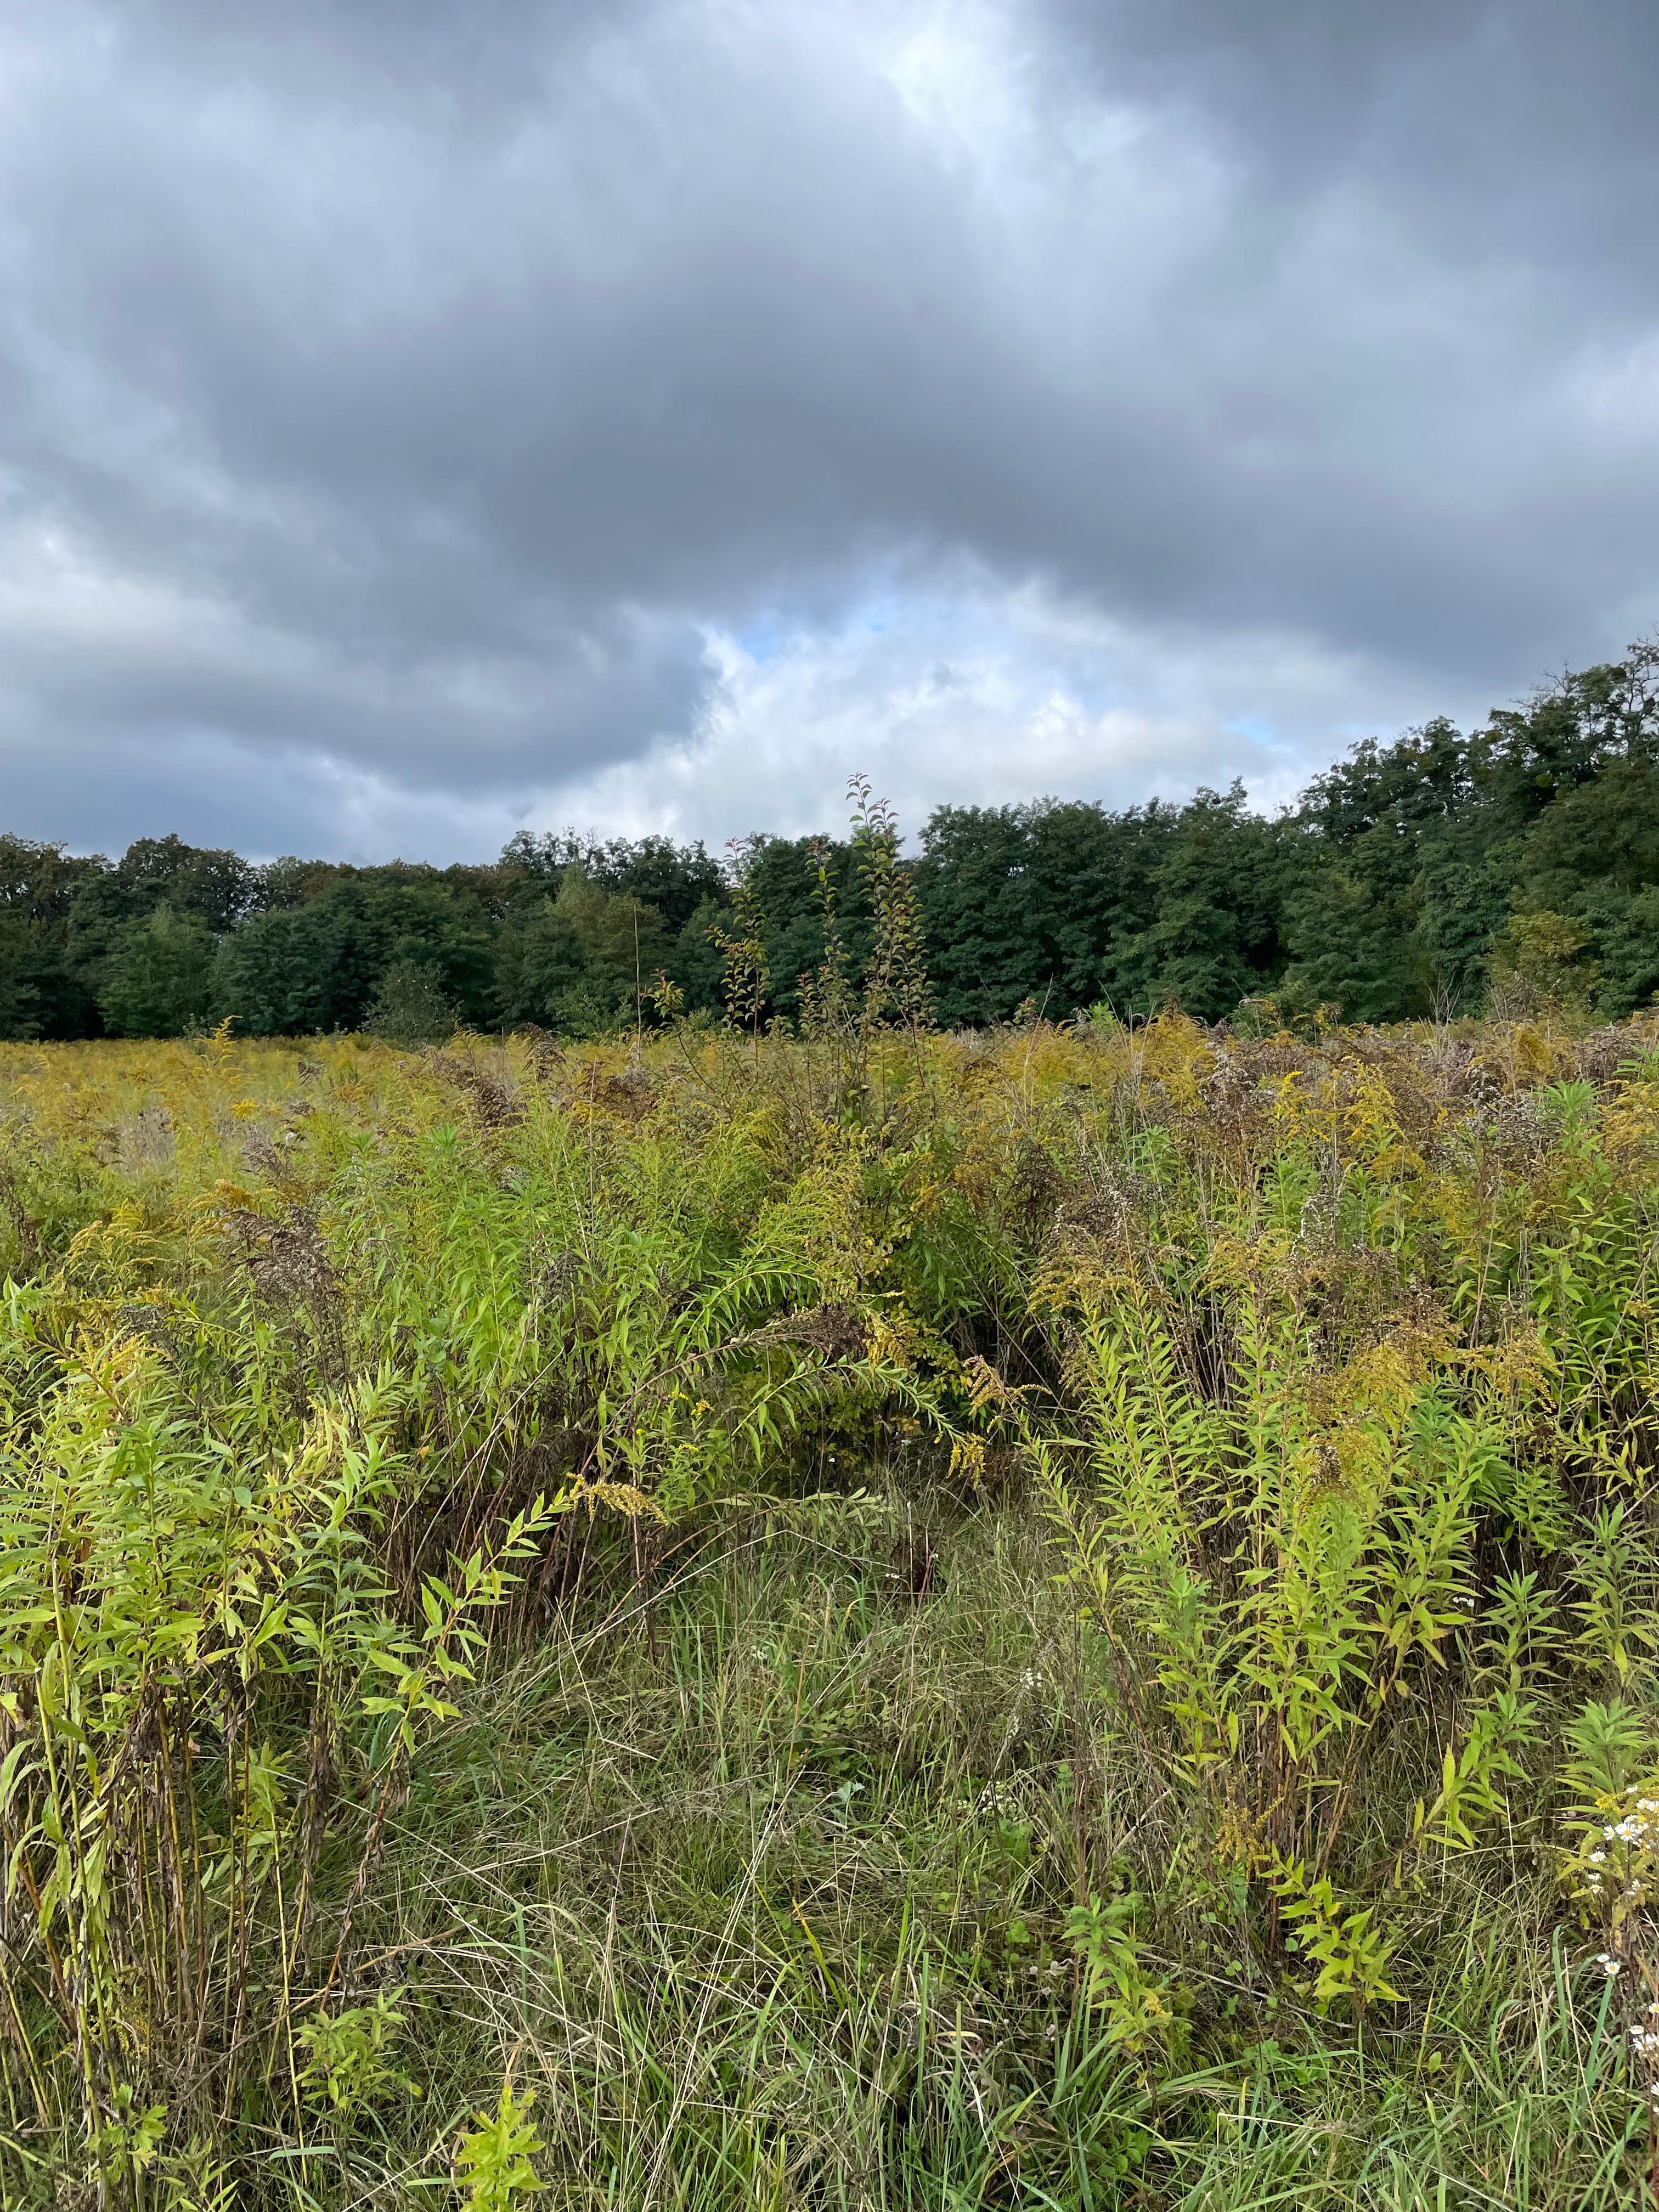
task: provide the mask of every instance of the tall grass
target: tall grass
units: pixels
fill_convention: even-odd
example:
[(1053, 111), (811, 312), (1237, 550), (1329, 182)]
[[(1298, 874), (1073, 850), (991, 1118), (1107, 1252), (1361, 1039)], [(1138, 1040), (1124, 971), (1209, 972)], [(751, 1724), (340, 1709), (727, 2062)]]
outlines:
[(0, 1049), (0, 2185), (7, 2203), (193, 2207), (562, 2203), (575, 2206), (1617, 2206), (1650, 2186), (1659, 1779), (1652, 1352), (1659, 1072), (1648, 1029), (1228, 1038), (1180, 1021), (934, 1039), (836, 1024), (832, 977), (808, 1041), (679, 1030), (643, 1047), (155, 1045)]

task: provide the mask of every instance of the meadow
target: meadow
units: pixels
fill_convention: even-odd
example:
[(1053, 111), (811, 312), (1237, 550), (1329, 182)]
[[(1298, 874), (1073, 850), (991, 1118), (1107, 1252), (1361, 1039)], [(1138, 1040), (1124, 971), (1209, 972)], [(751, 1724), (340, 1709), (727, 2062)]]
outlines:
[(1659, 1557), (1654, 1509), (1659, 1033), (1650, 1018), (1577, 1034), (1545, 1020), (1391, 1030), (1206, 1030), (1173, 1013), (1133, 1030), (1101, 1018), (952, 1035), (742, 1035), (699, 1021), (607, 1043), (466, 1037), (418, 1052), (359, 1038), (0, 1045), (0, 2196), (7, 2205), (229, 2212), (231, 2207), (783, 2208), (1611, 2208), (1648, 2200), (1659, 2095)]

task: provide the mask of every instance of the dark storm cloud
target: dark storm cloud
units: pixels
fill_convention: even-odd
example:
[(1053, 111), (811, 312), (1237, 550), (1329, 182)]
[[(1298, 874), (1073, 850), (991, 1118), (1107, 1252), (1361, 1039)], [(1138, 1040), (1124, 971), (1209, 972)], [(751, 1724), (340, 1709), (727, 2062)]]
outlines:
[(739, 4), (308, 0), (224, 9), (204, 0), (58, 0), (16, 11), (0, 90), (0, 706), (16, 826), (108, 838), (195, 817), (254, 847), (337, 843), (347, 785), (355, 839), (395, 838), (419, 805), (506, 805), (696, 732), (719, 699), (707, 637), (781, 616), (796, 635), (833, 629), (871, 590), (926, 595), (961, 568), (1152, 633), (1284, 637), (1460, 704), (1619, 645), (1659, 610), (1656, 549), (1659, 18), (1616, 0), (1577, 11), (1423, 0), (1385, 11), (1206, 0), (1034, 0), (1003, 8)]
[(1654, 302), (1638, 286), (1659, 274), (1659, 171), (1650, 118), (1659, 78), (1659, 22), (1647, 0), (1598, 0), (1577, 9), (1551, 0), (1395, 0), (1389, 6), (1334, 7), (1317, 0), (1051, 0), (1048, 21), (1067, 62), (1084, 61), (1093, 89), (1191, 105), (1216, 130), (1256, 187), (1293, 204), (1342, 180), (1376, 190), (1389, 216), (1436, 258), (1499, 255), (1584, 288), (1607, 285), (1645, 320)]

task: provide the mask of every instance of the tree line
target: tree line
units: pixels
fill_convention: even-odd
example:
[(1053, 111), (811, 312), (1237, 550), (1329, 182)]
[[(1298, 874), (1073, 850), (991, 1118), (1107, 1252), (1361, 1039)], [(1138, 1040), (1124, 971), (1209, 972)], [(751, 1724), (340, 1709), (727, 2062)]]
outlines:
[[(862, 792), (847, 838), (746, 837), (717, 860), (700, 843), (518, 833), (491, 864), (356, 866), (288, 857), (261, 864), (170, 836), (135, 841), (118, 860), (0, 834), (0, 1036), (15, 1039), (178, 1036), (231, 1017), (244, 1034), (291, 1035), (369, 1028), (410, 1040), (462, 1025), (590, 1036), (699, 1010), (799, 1026), (830, 988), (868, 992), (917, 1018), (920, 957), (926, 957), (929, 1017), (947, 1027), (988, 1025), (1036, 1011), (1057, 1020), (1102, 1005), (1132, 1016), (1173, 1001), (1201, 1021), (1222, 1020), (1267, 1000), (1292, 1022), (1328, 1006), (1350, 1021), (1382, 1023), (1553, 999), (1612, 1018), (1659, 992), (1659, 641), (1564, 677), (1468, 733), (1439, 719), (1390, 743), (1362, 742), (1273, 819), (1250, 811), (1242, 786), (1114, 811), (1086, 801), (937, 808), (907, 860), (889, 815)], [(900, 910), (915, 955), (898, 984), (872, 967), (893, 959), (893, 914)]]

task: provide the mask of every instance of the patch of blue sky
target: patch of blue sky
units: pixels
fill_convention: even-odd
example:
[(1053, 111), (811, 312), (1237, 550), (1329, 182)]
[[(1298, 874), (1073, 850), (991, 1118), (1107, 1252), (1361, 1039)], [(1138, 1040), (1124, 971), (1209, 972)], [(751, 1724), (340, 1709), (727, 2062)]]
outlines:
[(855, 635), (884, 635), (908, 623), (914, 624), (923, 613), (922, 608), (897, 592), (882, 590), (866, 600), (852, 628)]
[(1261, 717), (1246, 714), (1234, 717), (1223, 722), (1222, 727), (1227, 733), (1239, 736), (1250, 744), (1268, 750), (1285, 750), (1290, 742), (1274, 725)]
[(790, 640), (790, 633), (774, 611), (768, 611), (749, 626), (734, 630), (732, 634), (736, 643), (747, 658), (758, 665), (766, 665), (778, 657), (786, 648)]

